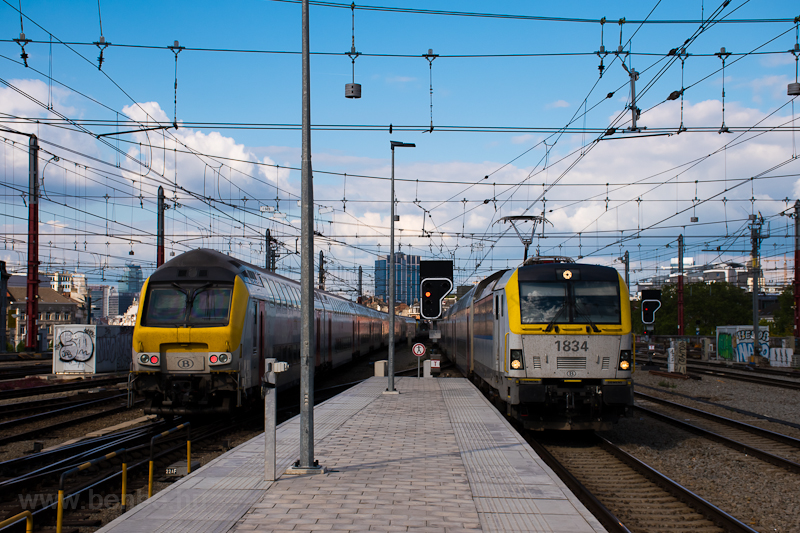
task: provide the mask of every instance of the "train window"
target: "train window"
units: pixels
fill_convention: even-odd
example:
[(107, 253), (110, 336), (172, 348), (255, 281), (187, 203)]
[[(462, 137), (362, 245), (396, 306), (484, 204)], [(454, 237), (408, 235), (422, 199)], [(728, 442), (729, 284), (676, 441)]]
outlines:
[(301, 296), (300, 292), (297, 288), (293, 287), (292, 286), (292, 291), (295, 297), (295, 302), (297, 307), (301, 307)]
[(266, 291), (266, 295), (267, 299), (270, 303), (273, 303), (275, 299), (273, 292), (272, 284), (270, 283), (268, 279), (264, 278), (266, 279), (263, 279), (263, 285)]
[(558, 318), (565, 322), (569, 322), (569, 317), (567, 301), (567, 283), (539, 282), (520, 282), (521, 322), (528, 324), (548, 323)]
[(227, 324), (232, 292), (230, 288), (210, 288), (201, 290), (194, 294), (189, 311), (189, 323), (195, 325), (211, 325), (218, 326)]
[(277, 303), (280, 305), (288, 305), (285, 295), (282, 288), (281, 284), (276, 281), (274, 283), (274, 289), (277, 296)]
[(183, 322), (186, 310), (186, 297), (185, 293), (173, 288), (151, 288), (148, 292), (148, 303), (143, 322), (148, 326), (169, 325), (173, 325), (179, 322)]
[(280, 290), (278, 282), (272, 281), (272, 285), (274, 298), (276, 304), (278, 305), (282, 305), (284, 296)]
[(153, 287), (148, 290), (145, 312), (143, 318), (143, 325), (148, 326), (174, 327), (178, 325), (190, 325), (202, 327), (223, 326), (228, 324), (232, 292), (232, 288), (223, 286), (211, 287), (202, 284), (202, 286), (168, 287)]
[(499, 318), (499, 306), (500, 308), (499, 301), (499, 296), (495, 296), (495, 319), (498, 320)]
[(619, 284), (615, 282), (591, 281), (579, 281), (573, 282), (574, 302), (574, 323), (620, 323), (620, 307)]

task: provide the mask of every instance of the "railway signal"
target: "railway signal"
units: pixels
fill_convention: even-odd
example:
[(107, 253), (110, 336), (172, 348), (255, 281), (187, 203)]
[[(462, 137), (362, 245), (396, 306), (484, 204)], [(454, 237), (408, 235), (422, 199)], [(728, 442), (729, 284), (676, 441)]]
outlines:
[(442, 303), (445, 297), (451, 292), (453, 285), (451, 280), (447, 278), (427, 278), (422, 280), (421, 285), (421, 314), (424, 319), (438, 319), (442, 313)]
[(442, 303), (444, 298), (450, 293), (453, 288), (453, 262), (448, 260), (440, 261), (424, 260), (420, 262), (420, 275), (421, 283), (420, 288), (421, 316), (426, 319), (438, 319), (442, 313)]
[(655, 313), (661, 306), (661, 290), (642, 290), (642, 297), (641, 309), (642, 313), (642, 322), (645, 324), (652, 324), (655, 320)]

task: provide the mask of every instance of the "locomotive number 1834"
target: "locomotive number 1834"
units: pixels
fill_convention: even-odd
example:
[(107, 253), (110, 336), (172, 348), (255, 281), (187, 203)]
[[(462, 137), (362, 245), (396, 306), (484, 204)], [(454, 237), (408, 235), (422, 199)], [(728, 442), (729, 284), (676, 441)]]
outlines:
[(566, 352), (570, 352), (587, 351), (589, 350), (587, 341), (583, 341), (582, 343), (577, 340), (566, 340), (562, 341), (557, 339), (555, 342), (557, 351)]

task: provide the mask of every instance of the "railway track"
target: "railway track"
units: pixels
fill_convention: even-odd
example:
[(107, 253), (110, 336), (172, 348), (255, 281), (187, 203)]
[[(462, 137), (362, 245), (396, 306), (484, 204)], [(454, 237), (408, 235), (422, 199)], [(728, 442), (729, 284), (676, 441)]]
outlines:
[[(687, 365), (687, 372), (694, 374), (722, 377), (750, 383), (794, 390), (800, 390), (800, 373), (793, 371), (745, 366), (726, 366), (716, 363), (689, 361)], [(667, 363), (665, 358), (653, 358), (653, 362), (665, 367)]]
[(739, 421), (724, 417), (640, 392), (636, 392), (637, 403), (635, 407), (638, 411), (731, 448), (759, 458), (764, 461), (800, 475), (800, 439), (765, 429)]
[[(67, 427), (123, 412), (129, 409), (126, 400), (107, 408), (100, 409), (94, 412), (73, 418), (60, 420), (47, 425), (34, 428), (11, 434), (0, 436), (0, 446), (6, 444), (31, 439)], [(139, 400), (134, 405), (140, 405), (144, 403), (144, 400)]]
[(101, 387), (122, 383), (127, 381), (128, 377), (127, 373), (107, 377), (91, 378), (87, 378), (71, 381), (64, 383), (48, 384), (43, 383), (42, 385), (4, 390), (0, 390), (0, 400), (12, 399), (70, 391)]
[[(128, 475), (128, 494), (147, 486), (150, 444), (150, 438), (168, 427), (162, 420), (143, 429), (139, 428), (104, 437), (95, 441), (83, 444), (86, 449), (77, 454), (74, 448), (67, 450), (54, 450), (51, 458), (43, 464), (25, 463), (25, 458), (1, 464), (4, 470), (10, 472), (15, 468), (16, 473), (0, 482), (0, 490), (3, 500), (0, 504), (0, 515), (11, 516), (21, 511), (23, 506), (33, 512), (35, 524), (52, 524), (58, 502), (52, 495), (57, 494), (59, 478), (62, 473), (78, 465), (122, 448), (126, 448)], [(70, 478), (65, 488), (64, 497), (65, 524), (71, 523), (77, 526), (95, 526), (100, 524), (87, 523), (85, 505), (87, 497), (119, 495), (121, 484), (121, 457), (114, 457)], [(260, 415), (215, 421), (192, 429), (192, 443), (200, 442), (229, 434), (245, 425), (262, 419)], [(157, 472), (162, 472), (165, 466), (186, 456), (186, 434), (181, 431), (156, 443), (154, 456)], [(44, 498), (25, 499), (17, 496), (23, 492), (44, 495)], [(74, 512), (80, 516), (69, 517)]]
[(687, 489), (651, 468), (604, 438), (594, 435), (577, 440), (573, 434), (565, 438), (544, 441), (527, 433), (528, 441), (540, 456), (559, 476), (610, 532), (656, 533), (661, 532), (755, 532), (751, 528)]
[[(25, 407), (17, 409), (12, 409), (1, 414), (12, 419), (0, 422), (0, 434), (1, 434), (16, 426), (87, 409), (92, 409), (116, 400), (121, 401), (127, 399), (127, 393), (120, 393), (117, 391), (109, 391), (97, 395), (93, 398), (67, 401), (62, 400), (61, 402), (45, 401), (44, 405), (38, 405)], [(41, 411), (44, 409), (46, 411), (30, 414), (31, 410)]]

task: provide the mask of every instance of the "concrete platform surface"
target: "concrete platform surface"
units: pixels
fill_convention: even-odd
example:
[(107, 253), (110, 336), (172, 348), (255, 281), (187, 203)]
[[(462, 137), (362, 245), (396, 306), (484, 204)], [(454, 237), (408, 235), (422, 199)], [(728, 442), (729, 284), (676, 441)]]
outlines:
[[(497, 411), (468, 380), (457, 378), (423, 379), (401, 377), (395, 380), (398, 395), (384, 395), (387, 378), (372, 378), (315, 408), (315, 458), (329, 471), (321, 475), (281, 475), (276, 482), (264, 482), (264, 444), (262, 435), (231, 450), (99, 530), (104, 533), (162, 532), (374, 531), (457, 532), (461, 531), (590, 533), (606, 531)], [(277, 429), (277, 473), (282, 473), (299, 457), (300, 425), (298, 416)]]

